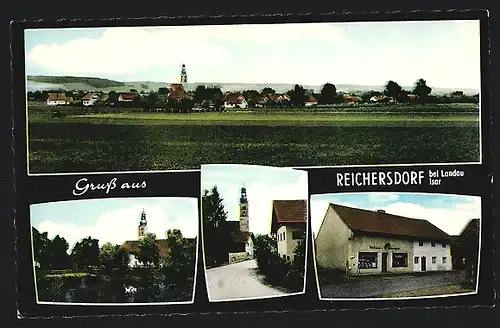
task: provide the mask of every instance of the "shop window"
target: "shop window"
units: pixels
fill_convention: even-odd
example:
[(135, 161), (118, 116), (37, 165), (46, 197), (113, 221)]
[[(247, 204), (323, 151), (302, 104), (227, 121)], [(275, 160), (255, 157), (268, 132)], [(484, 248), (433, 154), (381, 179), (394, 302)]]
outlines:
[(414, 257), (414, 264), (418, 264), (419, 262), (419, 257)]
[(378, 254), (375, 252), (359, 252), (358, 257), (358, 266), (360, 269), (364, 269), (377, 268), (378, 258)]
[(396, 268), (399, 267), (407, 267), (408, 265), (408, 254), (406, 253), (393, 253), (392, 260), (392, 267)]

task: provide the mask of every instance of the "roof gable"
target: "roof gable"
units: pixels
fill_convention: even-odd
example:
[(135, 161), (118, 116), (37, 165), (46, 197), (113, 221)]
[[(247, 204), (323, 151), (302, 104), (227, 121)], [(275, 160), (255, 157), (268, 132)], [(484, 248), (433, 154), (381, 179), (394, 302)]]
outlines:
[(408, 218), (391, 214), (348, 207), (336, 204), (330, 204), (329, 208), (332, 208), (352, 231), (357, 232), (393, 235), (405, 237), (426, 238), (440, 240), (448, 240), (452, 239), (449, 235), (426, 220)]
[(274, 200), (273, 202), (271, 230), (272, 232), (276, 232), (280, 225), (289, 224), (302, 224), (306, 223), (307, 217), (307, 204), (306, 200)]

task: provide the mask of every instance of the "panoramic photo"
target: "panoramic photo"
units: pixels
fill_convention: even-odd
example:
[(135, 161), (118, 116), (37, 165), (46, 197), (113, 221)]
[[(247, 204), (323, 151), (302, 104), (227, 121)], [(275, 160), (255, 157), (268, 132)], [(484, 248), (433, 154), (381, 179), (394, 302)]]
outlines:
[(202, 165), (201, 170), (202, 200), (202, 237), (206, 279), (209, 298), (210, 302), (258, 299), (301, 294), (305, 292), (305, 272), (307, 248), (308, 187), (307, 172), (290, 169), (247, 165)]
[(198, 200), (189, 198), (119, 198), (71, 201), (36, 204), (30, 206), (33, 249), (33, 266), (35, 278), (35, 285), (38, 304), (116, 304), (120, 305), (133, 304), (148, 304), (193, 303), (194, 296), (197, 256), (198, 224)]
[(480, 128), (480, 44), (479, 21), (416, 21), (270, 24), (197, 26), (25, 29), (25, 58), (28, 136), (28, 173), (35, 174), (88, 172), (182, 170), (200, 169), (201, 164), (216, 163), (266, 165), (285, 167), (432, 163), (477, 163), (481, 161)]
[(321, 300), (393, 299), (398, 298), (434, 297), (474, 294), (477, 292), (480, 242), (481, 198), (472, 196), (432, 194), (372, 192), (374, 193), (324, 194), (311, 196), (311, 220), (314, 242), (314, 254), (319, 296)]

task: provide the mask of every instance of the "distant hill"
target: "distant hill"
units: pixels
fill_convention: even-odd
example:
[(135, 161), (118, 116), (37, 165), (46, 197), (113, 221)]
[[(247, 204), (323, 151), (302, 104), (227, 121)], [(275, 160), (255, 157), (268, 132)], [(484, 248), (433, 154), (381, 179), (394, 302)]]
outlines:
[(28, 76), (27, 79), (29, 81), (43, 83), (47, 84), (66, 85), (76, 85), (80, 84), (82, 85), (87, 85), (95, 88), (99, 88), (120, 87), (125, 85), (125, 83), (108, 79), (91, 77), (64, 76)]
[[(87, 77), (55, 76), (27, 76), (27, 91), (58, 89), (67, 90), (99, 91), (107, 92), (112, 91), (123, 92), (131, 89), (135, 89), (139, 91), (156, 91), (162, 87), (169, 87), (172, 82), (131, 81), (123, 82), (100, 78)], [(257, 83), (259, 84), (241, 83), (226, 83), (204, 82), (197, 82), (187, 84), (188, 90), (195, 90), (197, 86), (201, 85), (210, 86), (219, 86), (223, 92), (229, 92), (247, 90), (255, 90), (259, 91), (266, 87), (272, 88), (278, 92), (282, 93), (292, 89), (295, 84)], [(335, 84), (338, 91), (349, 93), (362, 92), (373, 90), (383, 91), (384, 85), (373, 85)], [(438, 95), (447, 94), (459, 90), (463, 91), (467, 95), (473, 95), (479, 93), (479, 90), (474, 89), (454, 88), (433, 88), (432, 93)], [(316, 92), (320, 92), (322, 85), (301, 85), (306, 89), (310, 89)], [(411, 90), (413, 86), (403, 86), (404, 89)]]

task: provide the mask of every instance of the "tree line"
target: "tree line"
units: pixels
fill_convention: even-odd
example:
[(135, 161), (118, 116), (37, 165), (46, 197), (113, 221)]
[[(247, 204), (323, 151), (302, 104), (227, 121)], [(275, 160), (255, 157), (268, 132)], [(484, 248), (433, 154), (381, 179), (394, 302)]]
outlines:
[[(34, 258), (39, 269), (48, 271), (69, 269), (86, 272), (94, 272), (100, 270), (104, 272), (120, 271), (127, 272), (129, 268), (130, 255), (127, 249), (122, 245), (116, 245), (108, 242), (99, 247), (99, 240), (90, 236), (84, 238), (75, 244), (69, 253), (69, 245), (65, 238), (58, 235), (50, 239), (47, 232), (40, 233), (37, 229), (33, 227)], [(157, 244), (156, 235), (151, 233), (139, 240), (135, 256), (142, 265), (149, 268), (167, 266), (171, 268), (175, 267), (181, 271), (184, 266), (194, 262), (195, 246), (191, 244), (182, 236), (182, 232), (176, 229), (166, 231), (166, 244), (169, 251), (167, 258), (160, 258), (160, 250)]]

